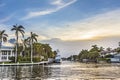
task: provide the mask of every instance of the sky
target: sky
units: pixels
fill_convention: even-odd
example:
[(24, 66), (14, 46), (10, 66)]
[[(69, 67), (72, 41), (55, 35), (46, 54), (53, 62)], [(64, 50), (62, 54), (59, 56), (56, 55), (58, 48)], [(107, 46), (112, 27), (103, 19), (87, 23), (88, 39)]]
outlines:
[(82, 49), (90, 49), (91, 46), (95, 44), (99, 46), (102, 46), (106, 48), (109, 47), (115, 48), (118, 47), (118, 43), (120, 40), (120, 0), (0, 0), (0, 30), (6, 30), (6, 33), (9, 34), (9, 39), (13, 38), (15, 37), (14, 32), (10, 31), (13, 25), (18, 24), (23, 25), (25, 28), (25, 37), (29, 36), (31, 31), (39, 35), (38, 40), (40, 42), (44, 43), (48, 43), (52, 46), (53, 50), (59, 49), (60, 51), (61, 56), (66, 57), (74, 54), (78, 54)]

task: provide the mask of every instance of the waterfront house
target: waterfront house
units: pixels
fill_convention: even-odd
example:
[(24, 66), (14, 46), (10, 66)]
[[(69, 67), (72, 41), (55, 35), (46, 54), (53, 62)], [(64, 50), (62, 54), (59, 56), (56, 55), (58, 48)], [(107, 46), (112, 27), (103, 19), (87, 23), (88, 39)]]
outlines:
[(111, 58), (110, 57), (111, 62), (120, 62), (120, 53), (117, 54), (113, 56), (115, 57)]
[(0, 62), (9, 62), (12, 61), (8, 58), (10, 57), (14, 57), (15, 56), (14, 49), (14, 45), (10, 43), (7, 42), (7, 43), (2, 44), (1, 48), (0, 57)]

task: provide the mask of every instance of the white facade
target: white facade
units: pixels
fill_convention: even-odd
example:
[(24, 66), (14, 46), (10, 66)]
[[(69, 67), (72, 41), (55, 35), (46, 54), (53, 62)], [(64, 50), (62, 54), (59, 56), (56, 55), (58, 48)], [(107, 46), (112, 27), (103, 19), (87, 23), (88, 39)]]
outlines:
[(111, 62), (120, 62), (120, 53), (119, 53), (115, 55), (114, 54), (114, 58), (111, 58)]
[[(9, 62), (10, 61), (9, 58), (10, 57), (16, 56), (15, 55), (13, 46), (9, 45), (4, 45), (2, 44), (1, 48), (0, 51), (1, 49), (0, 54), (0, 62)], [(9, 44), (10, 44), (10, 43), (9, 42)]]

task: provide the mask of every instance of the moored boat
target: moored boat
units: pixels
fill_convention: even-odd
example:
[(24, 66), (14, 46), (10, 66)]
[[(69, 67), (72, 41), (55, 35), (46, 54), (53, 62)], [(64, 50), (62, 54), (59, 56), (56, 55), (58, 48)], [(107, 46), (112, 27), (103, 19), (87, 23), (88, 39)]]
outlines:
[(55, 58), (55, 63), (61, 63), (62, 61), (60, 54), (59, 56), (58, 54)]

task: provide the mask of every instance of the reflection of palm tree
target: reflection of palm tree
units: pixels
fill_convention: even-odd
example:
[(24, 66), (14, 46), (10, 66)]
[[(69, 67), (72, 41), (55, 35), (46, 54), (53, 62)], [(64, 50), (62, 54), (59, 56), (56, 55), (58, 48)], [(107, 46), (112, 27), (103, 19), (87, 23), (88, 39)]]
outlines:
[(23, 38), (24, 36), (24, 32), (25, 34), (24, 30), (25, 28), (21, 25), (13, 25), (13, 29), (12, 27), (11, 31), (15, 31), (16, 41), (16, 51), (15, 62), (17, 62), (18, 52), (17, 54), (18, 50), (18, 41), (19, 33), (23, 34), (22, 35)]
[(33, 53), (33, 42), (37, 42), (37, 39), (38, 35), (32, 32), (31, 33), (30, 37), (28, 37), (28, 41), (30, 42), (31, 46), (31, 61), (32, 63)]
[(5, 35), (5, 30), (1, 30), (3, 31), (0, 31), (0, 53), (1, 51), (2, 41), (4, 42), (8, 41), (7, 40), (8, 35), (6, 33)]

